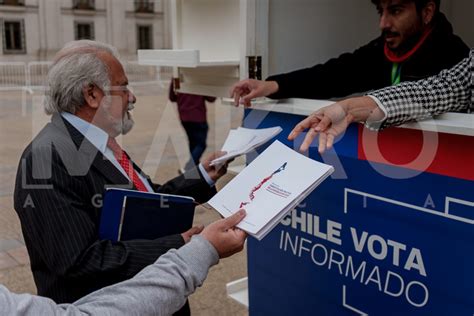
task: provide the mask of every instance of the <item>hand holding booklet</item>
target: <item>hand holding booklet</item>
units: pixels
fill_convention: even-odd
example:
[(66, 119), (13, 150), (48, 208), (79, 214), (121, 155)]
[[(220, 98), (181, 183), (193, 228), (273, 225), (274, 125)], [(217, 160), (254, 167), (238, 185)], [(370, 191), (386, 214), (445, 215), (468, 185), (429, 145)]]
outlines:
[(228, 153), (212, 161), (210, 165), (218, 165), (238, 156), (245, 154), (267, 142), (277, 135), (283, 130), (280, 126), (262, 129), (251, 129), (240, 127), (237, 129), (230, 130), (229, 134), (221, 150)]
[(262, 153), (219, 192), (207, 203), (223, 216), (228, 217), (242, 208), (246, 209), (247, 215), (243, 221), (236, 226), (260, 240), (269, 232), (294, 208), (335, 170), (332, 166), (315, 161), (297, 152), (278, 141), (277, 140)]

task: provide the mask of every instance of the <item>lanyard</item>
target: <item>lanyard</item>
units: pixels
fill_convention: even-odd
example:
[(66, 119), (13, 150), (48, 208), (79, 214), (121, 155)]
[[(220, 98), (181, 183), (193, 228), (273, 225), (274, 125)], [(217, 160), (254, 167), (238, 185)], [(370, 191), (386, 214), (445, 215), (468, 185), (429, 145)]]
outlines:
[(401, 82), (401, 65), (398, 63), (393, 63), (391, 75), (391, 82), (392, 86), (397, 85)]

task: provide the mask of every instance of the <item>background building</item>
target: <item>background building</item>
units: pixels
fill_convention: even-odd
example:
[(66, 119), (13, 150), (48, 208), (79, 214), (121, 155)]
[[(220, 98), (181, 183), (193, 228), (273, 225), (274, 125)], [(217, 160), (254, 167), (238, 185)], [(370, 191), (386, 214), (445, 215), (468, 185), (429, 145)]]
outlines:
[(92, 39), (108, 43), (118, 48), (123, 58), (135, 59), (137, 49), (163, 48), (169, 47), (168, 23), (164, 12), (167, 8), (166, 1), (158, 0), (0, 0), (0, 28), (2, 36), (0, 43), (0, 61), (43, 61), (48, 60), (67, 42), (78, 39)]

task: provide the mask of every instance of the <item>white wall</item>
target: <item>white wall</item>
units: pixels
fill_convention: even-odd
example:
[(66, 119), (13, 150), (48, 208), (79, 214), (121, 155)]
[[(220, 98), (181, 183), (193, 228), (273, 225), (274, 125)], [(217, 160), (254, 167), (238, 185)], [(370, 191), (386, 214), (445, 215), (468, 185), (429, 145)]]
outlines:
[(57, 13), (61, 11), (61, 1), (42, 0), (38, 0), (40, 5), (39, 7), (40, 13), (40, 23), (39, 27), (42, 43), (41, 47), (44, 52), (41, 54), (43, 54), (42, 58), (46, 58), (61, 47), (63, 43), (62, 37), (64, 30), (60, 25), (62, 20), (61, 15)]
[[(368, 0), (270, 0), (270, 7), (269, 66), (269, 74), (281, 73), (323, 62), (344, 52), (350, 52), (380, 35), (378, 24), (378, 15), (372, 3)], [(474, 0), (442, 0), (441, 10), (445, 13), (453, 25), (455, 33), (461, 37), (470, 47), (474, 47)]]
[[(133, 10), (133, 8), (129, 6), (130, 1), (117, 1), (109, 0), (108, 10), (110, 14), (110, 19), (108, 27), (110, 28), (110, 33), (111, 39), (109, 43), (114, 46), (120, 51), (128, 50), (128, 41), (127, 43), (128, 32), (127, 34), (128, 27), (124, 20), (125, 20), (125, 10)], [(133, 2), (131, 2), (131, 3), (133, 7)]]
[(313, 65), (327, 60), (344, 52), (351, 51), (379, 35), (378, 26), (378, 16), (374, 7), (369, 0), (270, 0), (270, 17), (269, 22), (270, 26), (269, 45), (269, 74), (281, 73)]
[(441, 8), (448, 18), (452, 24), (454, 29), (454, 32), (464, 40), (469, 47), (474, 48), (474, 0), (441, 0)]
[[(174, 48), (179, 49), (199, 49), (201, 60), (240, 60), (240, 43), (239, 38), (240, 22), (239, 15), (240, 11), (239, 6), (239, 1), (235, 0), (202, 0), (198, 1), (178, 0), (179, 15), (178, 17), (178, 40)], [(288, 2), (294, 2), (292, 1), (284, 0)]]

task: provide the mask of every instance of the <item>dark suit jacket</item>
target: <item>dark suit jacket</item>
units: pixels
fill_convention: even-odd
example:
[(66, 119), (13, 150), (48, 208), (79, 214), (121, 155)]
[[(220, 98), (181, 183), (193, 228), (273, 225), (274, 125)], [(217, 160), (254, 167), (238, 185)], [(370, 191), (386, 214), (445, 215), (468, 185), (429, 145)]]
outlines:
[[(156, 261), (159, 256), (172, 248), (177, 248), (185, 243), (180, 234), (153, 240), (135, 240), (115, 243), (98, 239), (98, 228), (101, 211), (101, 199), (105, 188), (118, 186), (132, 188), (133, 186), (83, 135), (59, 115), (53, 115), (52, 119), (25, 150), (21, 158), (17, 174), (14, 198), (14, 206), (20, 218), (23, 233), (30, 258), (32, 271), (38, 290), (39, 295), (48, 297), (59, 303), (71, 302), (102, 287), (130, 278), (146, 266)], [(196, 170), (197, 179), (190, 180), (181, 175), (161, 186), (153, 184), (147, 176), (148, 181), (157, 192), (169, 193), (193, 196), (197, 201), (205, 202), (215, 193)]]

